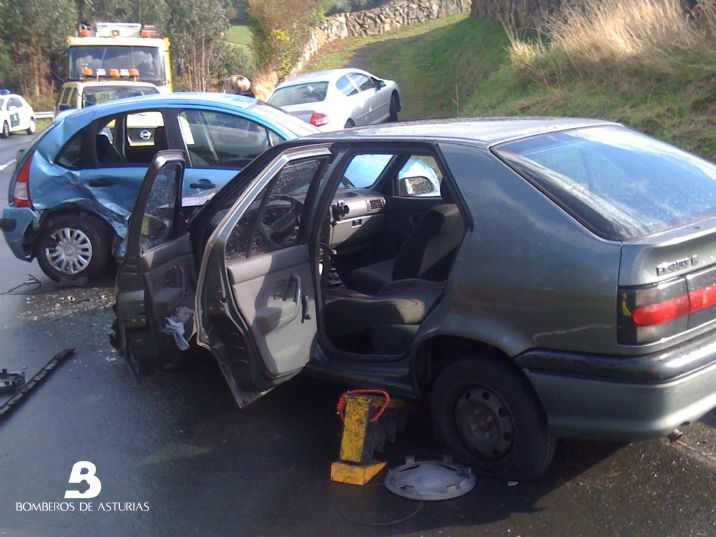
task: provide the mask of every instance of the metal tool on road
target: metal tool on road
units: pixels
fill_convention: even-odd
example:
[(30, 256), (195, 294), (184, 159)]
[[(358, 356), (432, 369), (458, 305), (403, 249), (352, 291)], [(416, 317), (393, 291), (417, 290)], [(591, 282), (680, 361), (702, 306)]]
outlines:
[(19, 405), (28, 393), (41, 382), (66, 358), (74, 353), (75, 348), (68, 348), (58, 353), (37, 373), (26, 383), (20, 387), (17, 392), (0, 406), (0, 419), (4, 418), (9, 412)]
[(343, 422), (343, 430), (340, 451), (340, 460), (333, 462), (331, 468), (331, 480), (339, 482), (361, 485), (365, 485), (384, 468), (386, 462), (373, 459), (374, 451), (382, 452), (385, 444), (386, 440), (393, 442), (398, 431), (403, 429), (407, 418), (406, 404), (402, 400), (391, 399), (388, 393), (382, 390), (365, 389), (349, 391), (343, 394), (338, 402), (337, 411)]
[(24, 372), (10, 372), (6, 369), (2, 369), (0, 372), (0, 394), (14, 393), (17, 389), (25, 383), (25, 377)]

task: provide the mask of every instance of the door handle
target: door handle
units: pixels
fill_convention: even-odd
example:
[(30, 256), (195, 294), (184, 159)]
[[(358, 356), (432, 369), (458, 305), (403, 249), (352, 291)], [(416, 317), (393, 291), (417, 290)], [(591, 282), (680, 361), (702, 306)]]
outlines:
[(197, 182), (192, 183), (190, 184), (190, 188), (199, 189), (210, 189), (215, 187), (214, 183), (206, 179), (202, 179)]
[(89, 187), (106, 187), (113, 186), (116, 182), (110, 178), (106, 177), (99, 177), (97, 178), (93, 178), (88, 181)]

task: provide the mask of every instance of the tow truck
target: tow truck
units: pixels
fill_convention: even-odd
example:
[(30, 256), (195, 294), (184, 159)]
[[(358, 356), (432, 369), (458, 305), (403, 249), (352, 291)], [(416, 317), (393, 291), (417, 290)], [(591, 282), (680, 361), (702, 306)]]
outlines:
[(68, 36), (68, 80), (61, 89), (56, 111), (60, 112), (92, 105), (110, 100), (154, 93), (171, 93), (172, 87), (169, 39), (160, 37), (155, 27), (136, 23), (97, 22), (94, 27), (80, 23), (75, 36)]

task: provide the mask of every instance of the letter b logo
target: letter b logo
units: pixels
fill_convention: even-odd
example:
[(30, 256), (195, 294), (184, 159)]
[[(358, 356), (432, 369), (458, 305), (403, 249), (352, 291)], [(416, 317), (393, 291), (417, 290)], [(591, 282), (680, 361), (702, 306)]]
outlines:
[(86, 461), (78, 461), (73, 465), (68, 483), (75, 484), (85, 482), (90, 486), (84, 493), (77, 490), (66, 490), (65, 495), (65, 499), (89, 499), (94, 498), (99, 495), (102, 486), (100, 480), (96, 475), (96, 467), (92, 462)]

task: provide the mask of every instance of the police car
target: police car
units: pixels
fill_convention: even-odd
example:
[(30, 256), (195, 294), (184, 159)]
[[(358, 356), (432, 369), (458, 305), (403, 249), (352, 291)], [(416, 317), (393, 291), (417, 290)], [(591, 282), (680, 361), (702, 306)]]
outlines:
[(33, 109), (21, 96), (9, 93), (9, 91), (0, 89), (0, 137), (7, 138), (11, 133), (23, 131), (29, 134), (35, 133), (36, 129), (35, 115)]

